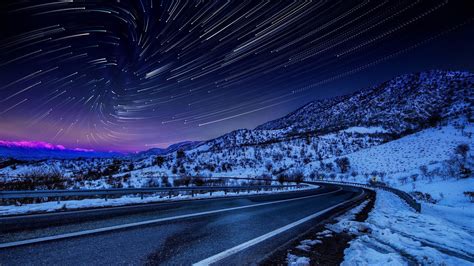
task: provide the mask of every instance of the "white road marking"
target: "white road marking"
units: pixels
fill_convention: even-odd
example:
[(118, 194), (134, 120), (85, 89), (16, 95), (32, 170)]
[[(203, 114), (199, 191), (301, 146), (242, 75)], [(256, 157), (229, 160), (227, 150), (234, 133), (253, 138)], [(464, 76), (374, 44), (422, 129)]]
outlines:
[(333, 193), (343, 190), (340, 186), (339, 189), (331, 192), (328, 192), (315, 195), (301, 197), (289, 199), (261, 203), (243, 206), (226, 208), (222, 209), (201, 212), (197, 213), (187, 214), (170, 217), (162, 218), (131, 223), (119, 225), (87, 230), (51, 236), (30, 239), (12, 242), (4, 243), (0, 243), (0, 248), (6, 248), (49, 241), (94, 234), (103, 232), (107, 232), (117, 230), (152, 224), (161, 222), (194, 217), (218, 213), (249, 208), (268, 205), (299, 200), (316, 197)]
[(250, 240), (234, 247), (219, 253), (203, 260), (193, 264), (193, 266), (203, 266), (212, 264), (217, 262), (239, 252), (257, 244), (277, 235), (299, 225), (304, 223), (321, 215), (344, 204), (354, 200), (365, 194), (364, 190), (362, 190), (362, 193), (357, 197), (343, 202), (323, 210), (308, 216), (285, 226), (279, 228), (266, 234)]

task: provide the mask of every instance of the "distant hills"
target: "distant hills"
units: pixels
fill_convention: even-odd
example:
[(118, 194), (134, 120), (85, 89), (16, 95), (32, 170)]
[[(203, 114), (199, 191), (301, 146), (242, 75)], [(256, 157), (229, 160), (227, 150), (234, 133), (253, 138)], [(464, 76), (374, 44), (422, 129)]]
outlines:
[(60, 159), (96, 158), (109, 158), (122, 156), (125, 154), (114, 152), (100, 152), (92, 150), (76, 148), (74, 149), (69, 149), (61, 145), (56, 145), (45, 142), (37, 141), (0, 141), (0, 158), (12, 158), (24, 160)]
[(186, 141), (177, 143), (165, 148), (154, 148), (134, 154), (130, 154), (115, 152), (104, 152), (77, 148), (73, 149), (69, 149), (61, 145), (55, 145), (50, 143), (38, 141), (4, 141), (0, 140), (0, 158), (13, 158), (21, 160), (33, 160), (56, 159), (68, 159), (91, 158), (110, 158), (125, 157), (140, 158), (155, 155), (163, 155), (174, 152), (180, 149), (187, 150), (194, 148), (202, 142), (199, 141)]

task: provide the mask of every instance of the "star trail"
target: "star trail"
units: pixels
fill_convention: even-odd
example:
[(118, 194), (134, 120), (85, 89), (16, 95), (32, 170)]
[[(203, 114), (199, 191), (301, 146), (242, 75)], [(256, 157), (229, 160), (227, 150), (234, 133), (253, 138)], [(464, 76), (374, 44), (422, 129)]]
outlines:
[[(0, 68), (0, 139), (46, 141), (59, 145), (106, 150), (135, 151), (185, 140), (200, 140), (210, 138), (237, 128), (250, 127), (285, 114), (294, 108), (318, 97), (326, 97), (357, 90), (352, 81), (357, 74), (383, 66), (383, 76), (404, 73), (401, 68), (387, 69), (392, 59), (403, 58), (408, 65), (417, 57), (419, 69), (429, 67), (427, 55), (416, 55), (424, 47), (438, 47), (451, 35), (461, 36), (457, 42), (467, 42), (472, 34), (474, 10), (468, 1), (205, 1), (161, 1), (145, 0), (87, 1), (64, 0), (60, 1), (1, 1)], [(458, 67), (465, 67), (473, 58), (468, 56)], [(341, 86), (342, 91), (334, 91), (334, 86)], [(454, 47), (447, 55), (458, 52)], [(372, 76), (362, 75), (368, 81)]]

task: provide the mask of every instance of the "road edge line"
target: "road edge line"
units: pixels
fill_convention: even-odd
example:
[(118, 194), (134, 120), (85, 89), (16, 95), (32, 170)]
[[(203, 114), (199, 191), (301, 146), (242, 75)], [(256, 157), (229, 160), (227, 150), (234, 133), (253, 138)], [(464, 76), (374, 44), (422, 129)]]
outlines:
[(277, 229), (258, 237), (221, 252), (217, 254), (195, 263), (193, 263), (193, 266), (201, 266), (210, 265), (237, 253), (262, 242), (277, 235), (286, 231), (315, 218), (347, 203), (358, 199), (366, 193), (362, 188), (362, 193), (356, 197), (333, 206), (317, 212), (299, 220)]

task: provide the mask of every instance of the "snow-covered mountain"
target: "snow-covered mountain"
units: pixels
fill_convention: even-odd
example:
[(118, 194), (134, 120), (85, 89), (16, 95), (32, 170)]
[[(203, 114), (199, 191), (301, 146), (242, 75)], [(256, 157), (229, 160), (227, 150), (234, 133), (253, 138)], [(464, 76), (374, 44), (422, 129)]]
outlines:
[(145, 151), (140, 152), (135, 155), (135, 157), (140, 158), (146, 157), (154, 155), (163, 155), (178, 151), (178, 150), (182, 150), (184, 151), (189, 150), (197, 146), (203, 142), (199, 141), (184, 141), (182, 142), (176, 143), (171, 145), (166, 148), (152, 148)]
[(333, 98), (313, 101), (282, 118), (271, 121), (257, 127), (253, 130), (243, 129), (234, 131), (207, 142), (205, 146), (214, 151), (233, 147), (269, 144), (279, 142), (286, 142), (297, 139), (314, 137), (353, 128), (361, 128), (380, 129), (377, 133), (385, 133), (387, 141), (431, 127), (444, 120), (464, 114), (472, 117), (474, 94), (474, 74), (467, 72), (434, 70), (421, 73), (402, 75), (376, 86), (358, 91), (352, 94)]
[(382, 127), (391, 132), (402, 133), (406, 131), (412, 132), (431, 125), (439, 120), (465, 112), (472, 107), (474, 80), (474, 74), (466, 72), (438, 71), (429, 71), (420, 73), (403, 75), (368, 89), (362, 90), (349, 95), (328, 99), (314, 101), (282, 118), (263, 124), (255, 129), (260, 130), (271, 130), (292, 128), (295, 132), (317, 131), (329, 132), (336, 129), (342, 129), (355, 126)]
[(61, 145), (54, 145), (49, 143), (36, 141), (0, 141), (0, 158), (12, 158), (24, 160), (34, 160), (57, 159), (68, 159), (91, 158), (105, 158), (120, 157), (124, 155), (119, 153), (111, 152), (101, 152), (92, 150), (75, 148), (76, 149), (69, 149)]

